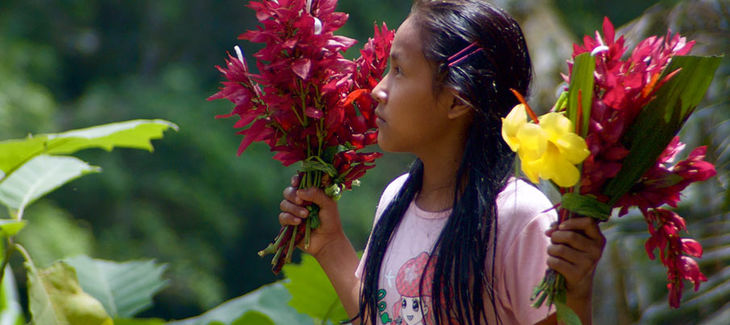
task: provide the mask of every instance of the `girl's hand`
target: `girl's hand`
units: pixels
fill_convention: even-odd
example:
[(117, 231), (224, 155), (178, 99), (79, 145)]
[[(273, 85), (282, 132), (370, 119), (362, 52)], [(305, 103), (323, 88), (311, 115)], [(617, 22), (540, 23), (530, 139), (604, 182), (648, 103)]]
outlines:
[(551, 238), (551, 243), (548, 247), (548, 266), (564, 276), (566, 281), (567, 299), (586, 300), (590, 305), (594, 272), (598, 262), (601, 257), (606, 241), (595, 219), (588, 217), (569, 218), (556, 228), (552, 228), (546, 231), (546, 235)]
[(281, 225), (305, 225), (309, 212), (306, 207), (310, 202), (319, 206), (320, 208), (319, 212), (320, 224), (318, 228), (312, 230), (310, 240), (310, 246), (305, 250), (303, 240), (298, 247), (316, 258), (328, 245), (337, 241), (345, 237), (341, 224), (337, 204), (334, 200), (326, 195), (323, 190), (318, 188), (298, 189), (299, 183), (299, 175), (294, 175), (291, 180), (291, 186), (284, 189), (283, 193), (284, 199), (280, 204), (281, 213), (279, 215), (279, 221)]

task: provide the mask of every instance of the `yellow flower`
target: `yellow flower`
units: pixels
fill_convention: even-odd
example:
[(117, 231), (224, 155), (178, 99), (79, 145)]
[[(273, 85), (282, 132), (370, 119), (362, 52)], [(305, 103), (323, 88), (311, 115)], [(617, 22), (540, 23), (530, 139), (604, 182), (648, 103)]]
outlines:
[(517, 152), (520, 158), (522, 170), (533, 183), (538, 183), (540, 178), (547, 180), (551, 180), (561, 187), (569, 187), (575, 185), (579, 180), (580, 174), (575, 165), (581, 163), (590, 153), (583, 138), (573, 132), (573, 123), (566, 117), (559, 113), (548, 113), (538, 118), (540, 124), (527, 121), (526, 105), (520, 104), (514, 107), (507, 117), (502, 119), (502, 135), (505, 141), (513, 151)]

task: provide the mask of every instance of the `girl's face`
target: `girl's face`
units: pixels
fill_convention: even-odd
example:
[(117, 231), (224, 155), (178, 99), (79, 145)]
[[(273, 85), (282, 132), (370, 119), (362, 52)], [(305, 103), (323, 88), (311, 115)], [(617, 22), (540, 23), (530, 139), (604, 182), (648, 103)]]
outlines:
[(423, 315), (427, 313), (427, 310), (421, 310), (426, 307), (423, 306), (420, 299), (416, 297), (407, 297), (403, 296), (401, 300), (401, 307), (400, 311), (401, 317), (405, 324), (411, 325), (416, 324), (424, 324), (423, 319)]
[(425, 57), (422, 50), (422, 43), (419, 28), (412, 17), (408, 17), (397, 30), (391, 49), (390, 58), (390, 68), (387, 74), (373, 90), (373, 96), (379, 103), (375, 112), (379, 129), (378, 143), (383, 150), (394, 152), (409, 152), (418, 155), (431, 149), (440, 142), (442, 133), (448, 125), (447, 111), (454, 99), (448, 91), (442, 91), (437, 94), (433, 92), (433, 66)]

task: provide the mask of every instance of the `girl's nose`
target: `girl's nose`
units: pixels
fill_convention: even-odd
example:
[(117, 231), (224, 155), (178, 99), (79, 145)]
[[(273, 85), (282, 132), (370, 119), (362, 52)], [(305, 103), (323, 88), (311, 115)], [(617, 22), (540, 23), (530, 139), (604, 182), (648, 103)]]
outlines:
[(387, 94), (383, 89), (382, 84), (383, 86), (383, 82), (381, 79), (381, 82), (374, 88), (373, 89), (371, 93), (371, 97), (379, 103), (382, 104), (386, 103), (387, 99)]

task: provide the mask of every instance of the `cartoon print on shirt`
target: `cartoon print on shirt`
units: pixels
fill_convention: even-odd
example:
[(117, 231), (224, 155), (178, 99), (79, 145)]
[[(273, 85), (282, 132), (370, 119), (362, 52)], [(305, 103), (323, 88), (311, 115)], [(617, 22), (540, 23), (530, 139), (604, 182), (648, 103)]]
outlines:
[(428, 253), (423, 252), (416, 257), (407, 261), (399, 269), (396, 279), (396, 288), (401, 297), (399, 301), (394, 304), (394, 315), (396, 324), (411, 325), (434, 325), (433, 316), (430, 309), (431, 303), (431, 285), (433, 277), (434, 262), (430, 263), (425, 275), (423, 288), (419, 291), (419, 286), (422, 274), (429, 258)]

